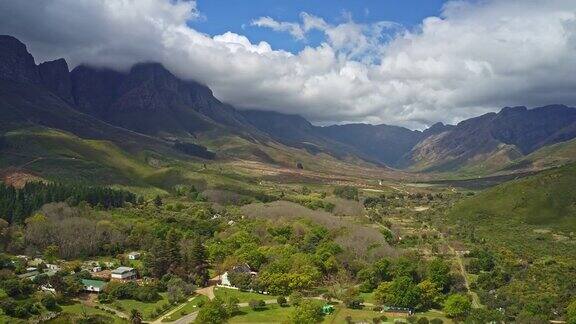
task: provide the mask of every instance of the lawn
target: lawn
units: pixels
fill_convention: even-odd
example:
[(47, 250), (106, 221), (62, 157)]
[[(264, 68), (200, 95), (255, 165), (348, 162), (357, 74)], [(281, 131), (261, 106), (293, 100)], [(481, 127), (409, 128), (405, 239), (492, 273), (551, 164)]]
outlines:
[[(372, 323), (372, 319), (386, 314), (374, 311), (370, 307), (366, 307), (363, 309), (358, 310), (345, 308), (341, 305), (336, 307), (336, 311), (331, 315), (326, 316), (323, 323), (346, 323), (346, 319), (349, 315), (354, 322), (367, 322)], [(417, 313), (416, 316), (419, 317), (426, 317), (430, 320), (436, 318), (443, 320), (443, 323), (448, 324), (453, 322), (442, 315), (444, 314), (438, 312), (432, 311), (424, 313)], [(407, 322), (405, 317), (391, 317), (389, 315), (386, 323)]]
[[(118, 300), (109, 305), (123, 312), (128, 314), (132, 309), (138, 309), (142, 314), (144, 319), (147, 320), (155, 319), (157, 316), (152, 317), (152, 313), (157, 309), (161, 309), (166, 304), (168, 304), (167, 295), (166, 293), (160, 293), (161, 299), (156, 302), (150, 303), (146, 303), (135, 300), (127, 299), (122, 300)], [(160, 315), (165, 313), (163, 310)]]
[(66, 321), (67, 319), (65, 314), (70, 314), (78, 316), (82, 316), (83, 314), (90, 315), (101, 315), (111, 319), (113, 319), (113, 323), (116, 324), (127, 323), (127, 321), (107, 312), (103, 310), (97, 309), (93, 307), (85, 306), (79, 303), (74, 303), (76, 304), (61, 306), (62, 310), (62, 315), (55, 319), (53, 323), (58, 323), (60, 318)]
[(162, 320), (164, 322), (171, 322), (181, 318), (181, 317), (199, 310), (198, 306), (201, 302), (205, 302), (209, 299), (207, 297), (202, 295), (197, 295), (193, 300), (188, 302), (180, 309), (171, 315), (167, 317)]
[(364, 302), (374, 304), (376, 303), (373, 292), (369, 293), (362, 293), (359, 295), (363, 298)]
[(240, 303), (247, 302), (251, 300), (276, 300), (277, 296), (261, 294), (257, 293), (250, 292), (246, 292), (234, 289), (217, 287), (215, 289), (215, 296), (223, 298), (234, 297), (238, 298)]
[(276, 304), (271, 304), (266, 306), (266, 309), (261, 311), (255, 311), (248, 307), (241, 308), (241, 315), (235, 316), (229, 320), (229, 323), (258, 323), (262, 324), (273, 323), (280, 323), (288, 319), (290, 315), (292, 308), (290, 307), (281, 307)]
[(372, 319), (381, 315), (379, 312), (372, 311), (369, 307), (359, 310), (350, 309), (340, 306), (336, 306), (336, 309), (334, 313), (325, 317), (323, 323), (346, 323), (346, 319), (349, 315), (354, 322), (367, 322), (372, 323)]

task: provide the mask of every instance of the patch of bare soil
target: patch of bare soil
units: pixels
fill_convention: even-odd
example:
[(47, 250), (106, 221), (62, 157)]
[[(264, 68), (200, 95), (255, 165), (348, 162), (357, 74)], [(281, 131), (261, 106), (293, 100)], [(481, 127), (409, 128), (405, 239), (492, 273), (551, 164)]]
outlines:
[(12, 186), (19, 189), (24, 187), (26, 183), (31, 182), (44, 181), (41, 177), (28, 172), (12, 170), (7, 170), (0, 173), (0, 179), (7, 185)]

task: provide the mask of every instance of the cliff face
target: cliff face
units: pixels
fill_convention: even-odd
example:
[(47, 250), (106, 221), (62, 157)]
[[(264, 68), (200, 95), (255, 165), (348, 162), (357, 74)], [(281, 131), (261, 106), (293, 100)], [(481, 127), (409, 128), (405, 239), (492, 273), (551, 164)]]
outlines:
[(38, 85), (42, 83), (39, 72), (32, 55), (27, 50), (26, 46), (17, 39), (13, 37), (4, 35), (0, 35), (0, 79), (18, 82), (34, 84)]
[(57, 59), (57, 60), (45, 62), (39, 65), (38, 68), (43, 85), (63, 99), (69, 102), (73, 102), (72, 93), (72, 86), (71, 79), (67, 62), (63, 59)]

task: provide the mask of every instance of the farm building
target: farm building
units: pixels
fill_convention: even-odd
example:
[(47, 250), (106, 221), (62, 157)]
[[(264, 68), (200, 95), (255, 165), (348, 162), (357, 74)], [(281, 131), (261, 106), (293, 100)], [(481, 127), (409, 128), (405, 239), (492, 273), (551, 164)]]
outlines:
[(113, 279), (122, 280), (133, 280), (137, 278), (137, 274), (136, 269), (130, 267), (126, 267), (122, 266), (116, 269), (112, 270), (111, 274), (111, 278)]
[(99, 293), (99, 292), (103, 291), (107, 283), (103, 281), (97, 280), (81, 279), (83, 287), (84, 290), (90, 292), (95, 292)]
[(246, 264), (242, 264), (234, 267), (229, 271), (228, 271), (221, 275), (220, 280), (220, 285), (228, 287), (233, 287), (233, 286), (230, 281), (229, 275), (232, 273), (248, 273), (252, 275), (253, 276), (257, 275), (257, 272), (252, 271), (250, 267)]

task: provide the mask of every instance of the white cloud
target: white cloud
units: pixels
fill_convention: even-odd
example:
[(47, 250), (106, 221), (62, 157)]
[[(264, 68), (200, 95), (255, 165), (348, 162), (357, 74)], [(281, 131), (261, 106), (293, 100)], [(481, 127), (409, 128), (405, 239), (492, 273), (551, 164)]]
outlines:
[(326, 34), (326, 41), (316, 47), (308, 47), (296, 54), (273, 49), (266, 42), (254, 43), (244, 36), (229, 32), (211, 37), (188, 27), (185, 22), (199, 17), (194, 1), (168, 0), (1, 0), (0, 5), (0, 33), (15, 35), (26, 43), (39, 61), (63, 57), (73, 66), (84, 63), (124, 69), (139, 61), (159, 61), (181, 77), (195, 79), (210, 86), (219, 98), (238, 106), (302, 114), (317, 122), (366, 121), (420, 127), (436, 121), (453, 122), (508, 105), (542, 105), (552, 103), (576, 104), (576, 8), (573, 0), (508, 0), (454, 1), (447, 3), (440, 17), (429, 17), (415, 30), (403, 31), (388, 23), (364, 25), (348, 20), (338, 25), (328, 24), (324, 19), (303, 13), (300, 22), (277, 22), (271, 18), (259, 22), (266, 26), (304, 37), (309, 30), (319, 30)]
[(251, 22), (251, 25), (261, 27), (265, 27), (270, 28), (276, 31), (283, 32), (287, 32), (297, 39), (305, 39), (305, 32), (298, 23), (279, 22), (270, 17), (261, 17), (256, 19)]

